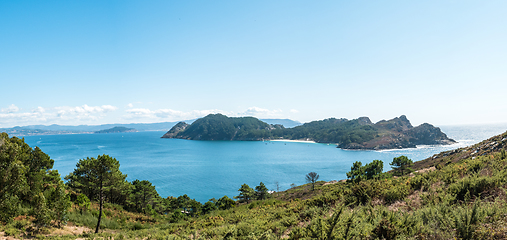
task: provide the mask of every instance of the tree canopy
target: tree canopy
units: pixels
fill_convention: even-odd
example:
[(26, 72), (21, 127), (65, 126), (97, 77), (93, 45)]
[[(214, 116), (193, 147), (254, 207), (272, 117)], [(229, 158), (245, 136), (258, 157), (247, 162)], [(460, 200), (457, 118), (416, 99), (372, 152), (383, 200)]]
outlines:
[(238, 191), (241, 193), (233, 198), (238, 199), (239, 202), (248, 202), (254, 198), (255, 196), (255, 191), (249, 185), (245, 184), (244, 183)]
[(259, 186), (256, 186), (255, 189), (255, 193), (258, 200), (263, 200), (267, 198), (268, 196), (268, 189), (265, 185), (264, 183), (260, 182)]
[(412, 172), (411, 166), (413, 165), (413, 161), (406, 156), (403, 155), (398, 157), (393, 158), (393, 162), (390, 163), (390, 164), (394, 171), (397, 175), (403, 175), (407, 173)]
[(312, 190), (316, 189), (315, 188), (315, 182), (319, 179), (319, 175), (318, 174), (314, 172), (311, 172), (306, 175), (306, 180), (308, 183), (312, 183)]
[(363, 166), (361, 162), (358, 161), (354, 162), (352, 168), (351, 166), (351, 171), (346, 173), (347, 177), (352, 181), (359, 182), (363, 180), (365, 180), (377, 178), (382, 175), (383, 169), (383, 162), (380, 160), (373, 160), (372, 162)]
[(64, 222), (67, 211), (70, 207), (70, 201), (69, 197), (65, 192), (63, 183), (57, 170), (52, 170), (54, 161), (37, 147), (33, 149), (21, 139), (15, 137), (9, 138), (6, 133), (0, 133), (0, 221), (7, 222), (11, 221), (13, 217), (20, 213), (22, 206), (29, 206), (31, 209), (30, 213), (35, 219), (35, 223), (39, 226), (45, 226), (49, 224), (53, 221), (58, 225)]

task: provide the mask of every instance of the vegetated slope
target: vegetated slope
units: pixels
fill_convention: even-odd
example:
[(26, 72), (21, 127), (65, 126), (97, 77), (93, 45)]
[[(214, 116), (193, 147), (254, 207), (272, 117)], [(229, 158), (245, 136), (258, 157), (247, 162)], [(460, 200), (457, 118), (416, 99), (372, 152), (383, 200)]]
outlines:
[(502, 149), (506, 148), (507, 144), (507, 132), (502, 134), (494, 136), (488, 139), (476, 144), (470, 146), (447, 151), (436, 154), (426, 159), (419, 161), (414, 164), (414, 170), (426, 168), (434, 166), (440, 168), (451, 163), (455, 163), (461, 160), (470, 158), (474, 159), (480, 156), (486, 156), (498, 152)]
[(270, 125), (252, 117), (232, 118), (219, 114), (212, 114), (197, 120), (190, 125), (179, 124), (171, 129), (163, 138), (177, 138), (195, 140), (258, 140), (271, 139), (310, 140), (320, 143), (333, 143), (344, 149), (372, 149), (376, 150), (385, 149), (408, 148), (418, 145), (453, 144), (454, 140), (450, 139), (438, 128), (426, 123), (414, 128), (404, 115), (387, 121), (383, 120), (373, 124), (367, 116), (352, 120), (331, 118), (307, 123), (291, 128), (285, 128), (280, 125)]
[[(434, 159), (446, 158), (452, 161), (440, 165), (432, 171), (420, 171), (413, 174), (393, 178), (388, 173), (364, 180), (340, 182), (317, 182), (314, 192), (310, 185), (297, 186), (285, 191), (272, 193), (268, 200), (251, 200), (224, 208), (217, 207), (220, 200), (212, 199), (201, 206), (197, 202), (189, 203), (190, 198), (185, 195), (177, 198), (169, 197), (161, 201), (149, 203), (148, 211), (128, 212), (120, 205), (106, 204), (103, 228), (107, 230), (99, 234), (84, 233), (78, 237), (87, 238), (142, 239), (507, 239), (507, 211), (505, 207), (507, 180), (507, 132), (455, 153), (445, 152), (435, 155)], [(93, 226), (98, 206), (93, 202), (89, 208), (79, 203), (77, 198), (75, 204), (69, 213), (68, 220), (75, 226)], [(21, 216), (9, 224), (0, 224), (0, 236), (2, 231), (11, 236), (19, 236), (19, 231), (30, 231), (30, 222)], [(152, 206), (166, 206), (159, 214)], [(76, 239), (73, 234), (63, 239)], [(0, 148), (5, 144), (0, 139)], [(470, 155), (466, 155), (468, 150), (473, 150)], [(193, 214), (185, 214), (187, 210)]]
[(472, 156), (444, 165), (433, 171), (421, 172), (394, 178), (387, 176), (356, 182), (319, 182), (314, 192), (309, 185), (296, 187), (272, 195), (272, 199), (247, 203), (226, 211), (217, 211), (194, 220), (188, 225), (181, 224), (164, 233), (182, 237), (200, 237), (204, 239), (246, 239), (251, 238), (278, 239), (507, 239), (507, 229), (504, 224), (507, 219), (505, 204), (506, 195), (503, 189), (507, 186), (507, 157), (504, 149), (507, 143), (507, 132), (475, 147), (476, 157)]
[(211, 114), (203, 118), (198, 119), (190, 125), (178, 124), (174, 127), (165, 135), (162, 137), (168, 137), (195, 140), (259, 140), (271, 138), (271, 130), (284, 128), (280, 125), (270, 125), (255, 118), (251, 117), (240, 117), (236, 118), (232, 117), (228, 117), (221, 114)]

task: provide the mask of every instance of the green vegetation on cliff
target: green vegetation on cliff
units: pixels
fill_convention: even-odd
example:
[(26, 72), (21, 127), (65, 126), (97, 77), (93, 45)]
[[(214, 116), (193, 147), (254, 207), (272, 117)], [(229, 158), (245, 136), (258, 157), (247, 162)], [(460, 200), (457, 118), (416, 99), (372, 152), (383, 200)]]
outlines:
[[(272, 136), (271, 130), (284, 128), (280, 125), (270, 125), (255, 118), (251, 117), (238, 117), (240, 118), (229, 117), (219, 114), (211, 114), (203, 118), (200, 118), (190, 125), (178, 124), (174, 127), (165, 135), (162, 137), (171, 137), (169, 134), (173, 135), (172, 137), (186, 139), (199, 140), (256, 140), (267, 139)], [(180, 131), (175, 131), (176, 129)]]
[(211, 114), (203, 118), (197, 120), (190, 125), (183, 122), (179, 123), (165, 134), (162, 138), (176, 138), (194, 140), (267, 140), (271, 139), (310, 140), (321, 143), (333, 143), (344, 149), (389, 149), (415, 147), (419, 145), (450, 144), (456, 142), (447, 137), (440, 129), (426, 123), (414, 128), (405, 116), (392, 119), (388, 121), (383, 120), (373, 124), (366, 116), (352, 120), (332, 118), (308, 123), (292, 128), (285, 128), (280, 125), (270, 125), (252, 117), (244, 117), (232, 118), (219, 114)]

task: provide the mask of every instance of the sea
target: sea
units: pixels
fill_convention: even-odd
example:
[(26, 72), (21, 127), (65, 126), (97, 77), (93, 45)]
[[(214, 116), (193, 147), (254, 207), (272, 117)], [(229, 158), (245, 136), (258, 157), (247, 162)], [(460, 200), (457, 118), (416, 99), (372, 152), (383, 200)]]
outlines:
[(24, 137), (26, 143), (33, 147), (37, 146), (55, 160), (53, 168), (58, 170), (62, 178), (72, 172), (80, 159), (106, 154), (119, 160), (121, 173), (127, 174), (127, 180), (147, 180), (154, 184), (160, 196), (164, 198), (171, 196), (177, 197), (186, 194), (191, 198), (203, 203), (212, 198), (217, 199), (226, 195), (231, 198), (238, 195), (240, 186), (245, 183), (253, 188), (263, 182), (269, 190), (276, 191), (286, 190), (292, 186), (305, 184), (305, 175), (312, 171), (320, 175), (319, 180), (328, 181), (346, 179), (346, 174), (356, 160), (366, 164), (374, 160), (382, 160), (384, 164), (384, 171), (390, 170), (390, 163), (394, 157), (404, 155), (415, 161), (422, 160), (440, 152), (471, 145), (506, 131), (507, 124), (491, 125), (440, 126), (443, 132), (459, 142), (453, 145), (439, 146), (421, 146), (409, 149), (376, 151), (366, 150), (342, 150), (331, 144), (269, 141), (202, 141), (159, 138), (166, 132), (154, 131), (123, 133), (93, 134), (43, 135)]

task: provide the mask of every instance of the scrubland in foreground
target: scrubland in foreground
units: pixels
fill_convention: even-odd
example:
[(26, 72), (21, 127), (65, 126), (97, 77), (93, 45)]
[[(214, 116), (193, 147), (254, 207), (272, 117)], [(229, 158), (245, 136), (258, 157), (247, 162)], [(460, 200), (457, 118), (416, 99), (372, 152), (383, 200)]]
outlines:
[[(94, 200), (90, 205), (73, 203), (63, 220), (67, 225), (90, 228), (89, 232), (55, 236), (50, 235), (59, 229), (52, 222), (36, 228), (36, 216), (26, 209), (10, 220), (2, 222), (1, 230), (4, 234), (17, 238), (42, 238), (65, 239), (85, 238), (94, 239), (106, 238), (123, 239), (455, 239), (507, 239), (507, 195), (505, 189), (507, 185), (507, 157), (505, 151), (507, 144), (507, 132), (475, 145), (439, 154), (414, 165), (415, 170), (436, 169), (432, 171), (421, 171), (401, 176), (393, 176), (387, 173), (336, 183), (317, 182), (313, 192), (310, 184), (292, 188), (286, 191), (271, 194), (267, 200), (246, 200), (226, 210), (214, 209), (205, 214), (202, 208), (192, 214), (181, 213), (185, 209), (176, 208), (162, 213), (133, 210), (117, 204), (105, 203), (100, 234), (90, 233), (97, 223), (98, 205)], [(66, 189), (70, 194), (74, 189)]]

